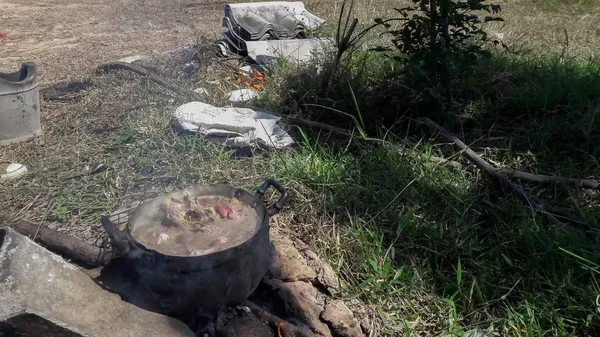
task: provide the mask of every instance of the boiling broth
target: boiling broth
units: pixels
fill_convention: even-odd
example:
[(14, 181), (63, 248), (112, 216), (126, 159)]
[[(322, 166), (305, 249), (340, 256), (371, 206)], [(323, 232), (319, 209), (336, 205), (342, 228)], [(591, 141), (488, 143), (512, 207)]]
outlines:
[(191, 198), (185, 196), (182, 201), (172, 198), (163, 203), (165, 218), (162, 224), (149, 226), (132, 234), (138, 242), (146, 247), (167, 255), (178, 256), (201, 256), (237, 246), (249, 239), (257, 231), (257, 213), (253, 208), (237, 199), (218, 196), (206, 196)]

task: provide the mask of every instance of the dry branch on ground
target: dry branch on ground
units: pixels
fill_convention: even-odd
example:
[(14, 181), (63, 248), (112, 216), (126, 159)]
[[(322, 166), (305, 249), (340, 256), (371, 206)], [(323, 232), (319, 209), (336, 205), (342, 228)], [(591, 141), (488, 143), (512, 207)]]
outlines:
[(488, 175), (496, 180), (502, 186), (506, 188), (521, 200), (525, 205), (530, 206), (547, 217), (557, 228), (568, 231), (572, 230), (567, 225), (559, 220), (556, 216), (549, 212), (544, 204), (539, 200), (530, 196), (519, 186), (513, 183), (507, 178), (496, 168), (484, 160), (459, 139), (439, 125), (428, 118), (424, 118), (423, 123), (435, 131), (437, 135), (454, 144), (455, 147), (467, 158)]

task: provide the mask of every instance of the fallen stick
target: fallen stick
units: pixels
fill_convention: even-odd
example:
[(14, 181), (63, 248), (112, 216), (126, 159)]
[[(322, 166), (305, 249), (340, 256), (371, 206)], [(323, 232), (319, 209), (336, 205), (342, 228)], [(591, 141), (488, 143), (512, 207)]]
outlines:
[(509, 177), (526, 181), (533, 182), (551, 184), (565, 184), (585, 189), (600, 189), (600, 181), (591, 179), (584, 179), (568, 178), (559, 176), (555, 176), (536, 174), (513, 170), (507, 169), (500, 169), (499, 172)]
[(238, 108), (245, 108), (263, 112), (271, 114), (280, 117), (285, 120), (293, 124), (306, 126), (311, 128), (322, 129), (330, 132), (335, 133), (346, 135), (351, 135), (351, 133), (346, 129), (338, 127), (323, 123), (297, 117), (286, 115), (279, 113), (267, 110), (250, 104), (242, 103), (232, 103), (231, 106)]
[(93, 169), (89, 168), (85, 169), (82, 171), (71, 175), (65, 178), (65, 180), (75, 179), (76, 178), (93, 175), (101, 172), (107, 169), (108, 168), (105, 164), (100, 164)]
[[(544, 183), (549, 184), (566, 184), (585, 189), (600, 189), (600, 180), (586, 179), (570, 178), (559, 176), (555, 176), (529, 173), (522, 171), (507, 169), (498, 169), (497, 171), (505, 176), (530, 182)], [(272, 112), (266, 111), (256, 107), (246, 105), (246, 107), (267, 112), (271, 114), (277, 115), (295, 124), (299, 124), (310, 127), (321, 129), (335, 133), (351, 136), (351, 134), (348, 130), (327, 124), (304, 119), (296, 117), (285, 116)], [(459, 162), (439, 157), (432, 156), (430, 161), (440, 164), (452, 167), (456, 169), (472, 172), (473, 170), (471, 165), (464, 165)]]
[(102, 266), (109, 262), (115, 255), (112, 250), (103, 249), (93, 245), (88, 244), (72, 236), (47, 228), (38, 228), (38, 225), (25, 220), (19, 220), (11, 225), (16, 231), (23, 235), (28, 237), (34, 241), (38, 242), (52, 250), (59, 252), (74, 260), (93, 266)]
[(248, 307), (254, 315), (273, 328), (280, 333), (281, 337), (316, 337), (316, 335), (310, 331), (296, 327), (296, 326), (268, 312), (259, 306), (249, 301), (245, 301), (242, 305)]
[(185, 89), (180, 87), (175, 84), (169, 82), (162, 78), (158, 75), (140, 66), (120, 61), (116, 61), (107, 63), (98, 66), (98, 70), (106, 73), (112, 70), (125, 70), (133, 72), (146, 77), (158, 84), (176, 93), (186, 96), (199, 97), (200, 95), (193, 91)]
[(454, 146), (460, 150), (464, 156), (476, 165), (480, 169), (490, 176), (496, 179), (501, 185), (509, 190), (525, 204), (532, 207), (541, 213), (545, 214), (548, 219), (558, 228), (564, 230), (571, 230), (568, 226), (559, 220), (547, 210), (545, 206), (538, 200), (530, 196), (519, 186), (513, 183), (506, 177), (499, 172), (500, 171), (481, 158), (462, 141), (429, 118), (422, 119), (423, 123), (437, 132), (441, 137), (454, 144)]
[[(516, 170), (506, 169), (496, 169), (497, 172), (511, 178), (532, 182), (551, 184), (566, 184), (585, 189), (600, 189), (600, 181), (591, 179), (580, 179), (530, 173)], [(244, 104), (236, 104), (235, 107), (248, 108), (265, 112), (281, 117), (285, 119), (293, 124), (302, 125), (313, 128), (322, 129), (330, 132), (348, 136), (352, 135), (348, 130), (327, 124), (304, 119), (297, 117), (287, 116), (250, 105)], [(459, 162), (439, 157), (431, 156), (431, 161), (435, 163), (452, 167), (459, 170), (465, 170), (469, 172), (473, 171), (472, 165), (464, 165)], [(375, 139), (366, 139), (370, 141)]]
[[(527, 172), (509, 169), (497, 169), (497, 172), (504, 175), (509, 178), (519, 179), (524, 181), (545, 184), (565, 184), (584, 189), (600, 189), (600, 181), (591, 179), (587, 179), (569, 178), (565, 177), (530, 173)], [(458, 170), (464, 170), (472, 172), (472, 165), (465, 165), (459, 162), (439, 157), (433, 156), (430, 158), (432, 162), (443, 165), (449, 166)]]

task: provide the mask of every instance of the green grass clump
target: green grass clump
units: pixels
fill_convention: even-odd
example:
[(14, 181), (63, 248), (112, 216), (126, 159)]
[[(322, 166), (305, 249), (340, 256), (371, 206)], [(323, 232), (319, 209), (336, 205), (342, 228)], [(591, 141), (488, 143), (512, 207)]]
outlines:
[[(376, 148), (367, 147), (353, 152), (336, 152), (314, 144), (286, 157), (287, 168), (279, 173), (282, 179), (309, 187), (314, 196), (322, 196), (319, 208), (339, 219), (342, 241), (335, 245), (323, 238), (323, 249), (349, 282), (348, 292), (388, 309), (387, 314), (404, 313), (403, 320), (417, 319), (419, 310), (435, 310), (437, 331), (492, 325), (503, 333), (515, 336), (563, 336), (577, 334), (599, 325), (595, 302), (600, 290), (595, 281), (595, 272), (565, 251), (582, 256), (591, 261), (600, 261), (600, 255), (594, 243), (558, 232), (553, 226), (511, 197), (478, 186), (477, 181), (462, 173), (449, 170), (430, 163), (426, 157), (427, 150), (419, 147), (399, 149), (395, 146)], [(406, 308), (407, 303), (420, 300), (411, 296), (414, 288), (429, 291), (428, 308), (417, 306)], [(447, 318), (444, 309), (457, 311), (453, 323)], [(408, 323), (400, 324), (405, 329)]]

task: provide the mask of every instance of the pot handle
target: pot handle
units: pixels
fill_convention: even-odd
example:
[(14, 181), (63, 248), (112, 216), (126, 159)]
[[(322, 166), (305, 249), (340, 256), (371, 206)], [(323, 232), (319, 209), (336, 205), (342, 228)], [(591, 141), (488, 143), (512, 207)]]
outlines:
[(131, 249), (128, 238), (123, 232), (119, 230), (118, 226), (109, 220), (109, 217), (103, 216), (100, 220), (101, 223), (110, 240), (112, 245), (117, 251), (121, 256), (126, 255)]
[(269, 207), (268, 206), (267, 212), (270, 217), (276, 214), (283, 208), (288, 196), (286, 189), (278, 182), (272, 179), (268, 179), (262, 184), (256, 193), (257, 198), (262, 198), (266, 192), (267, 189), (272, 186), (281, 194), (279, 198), (276, 203)]

